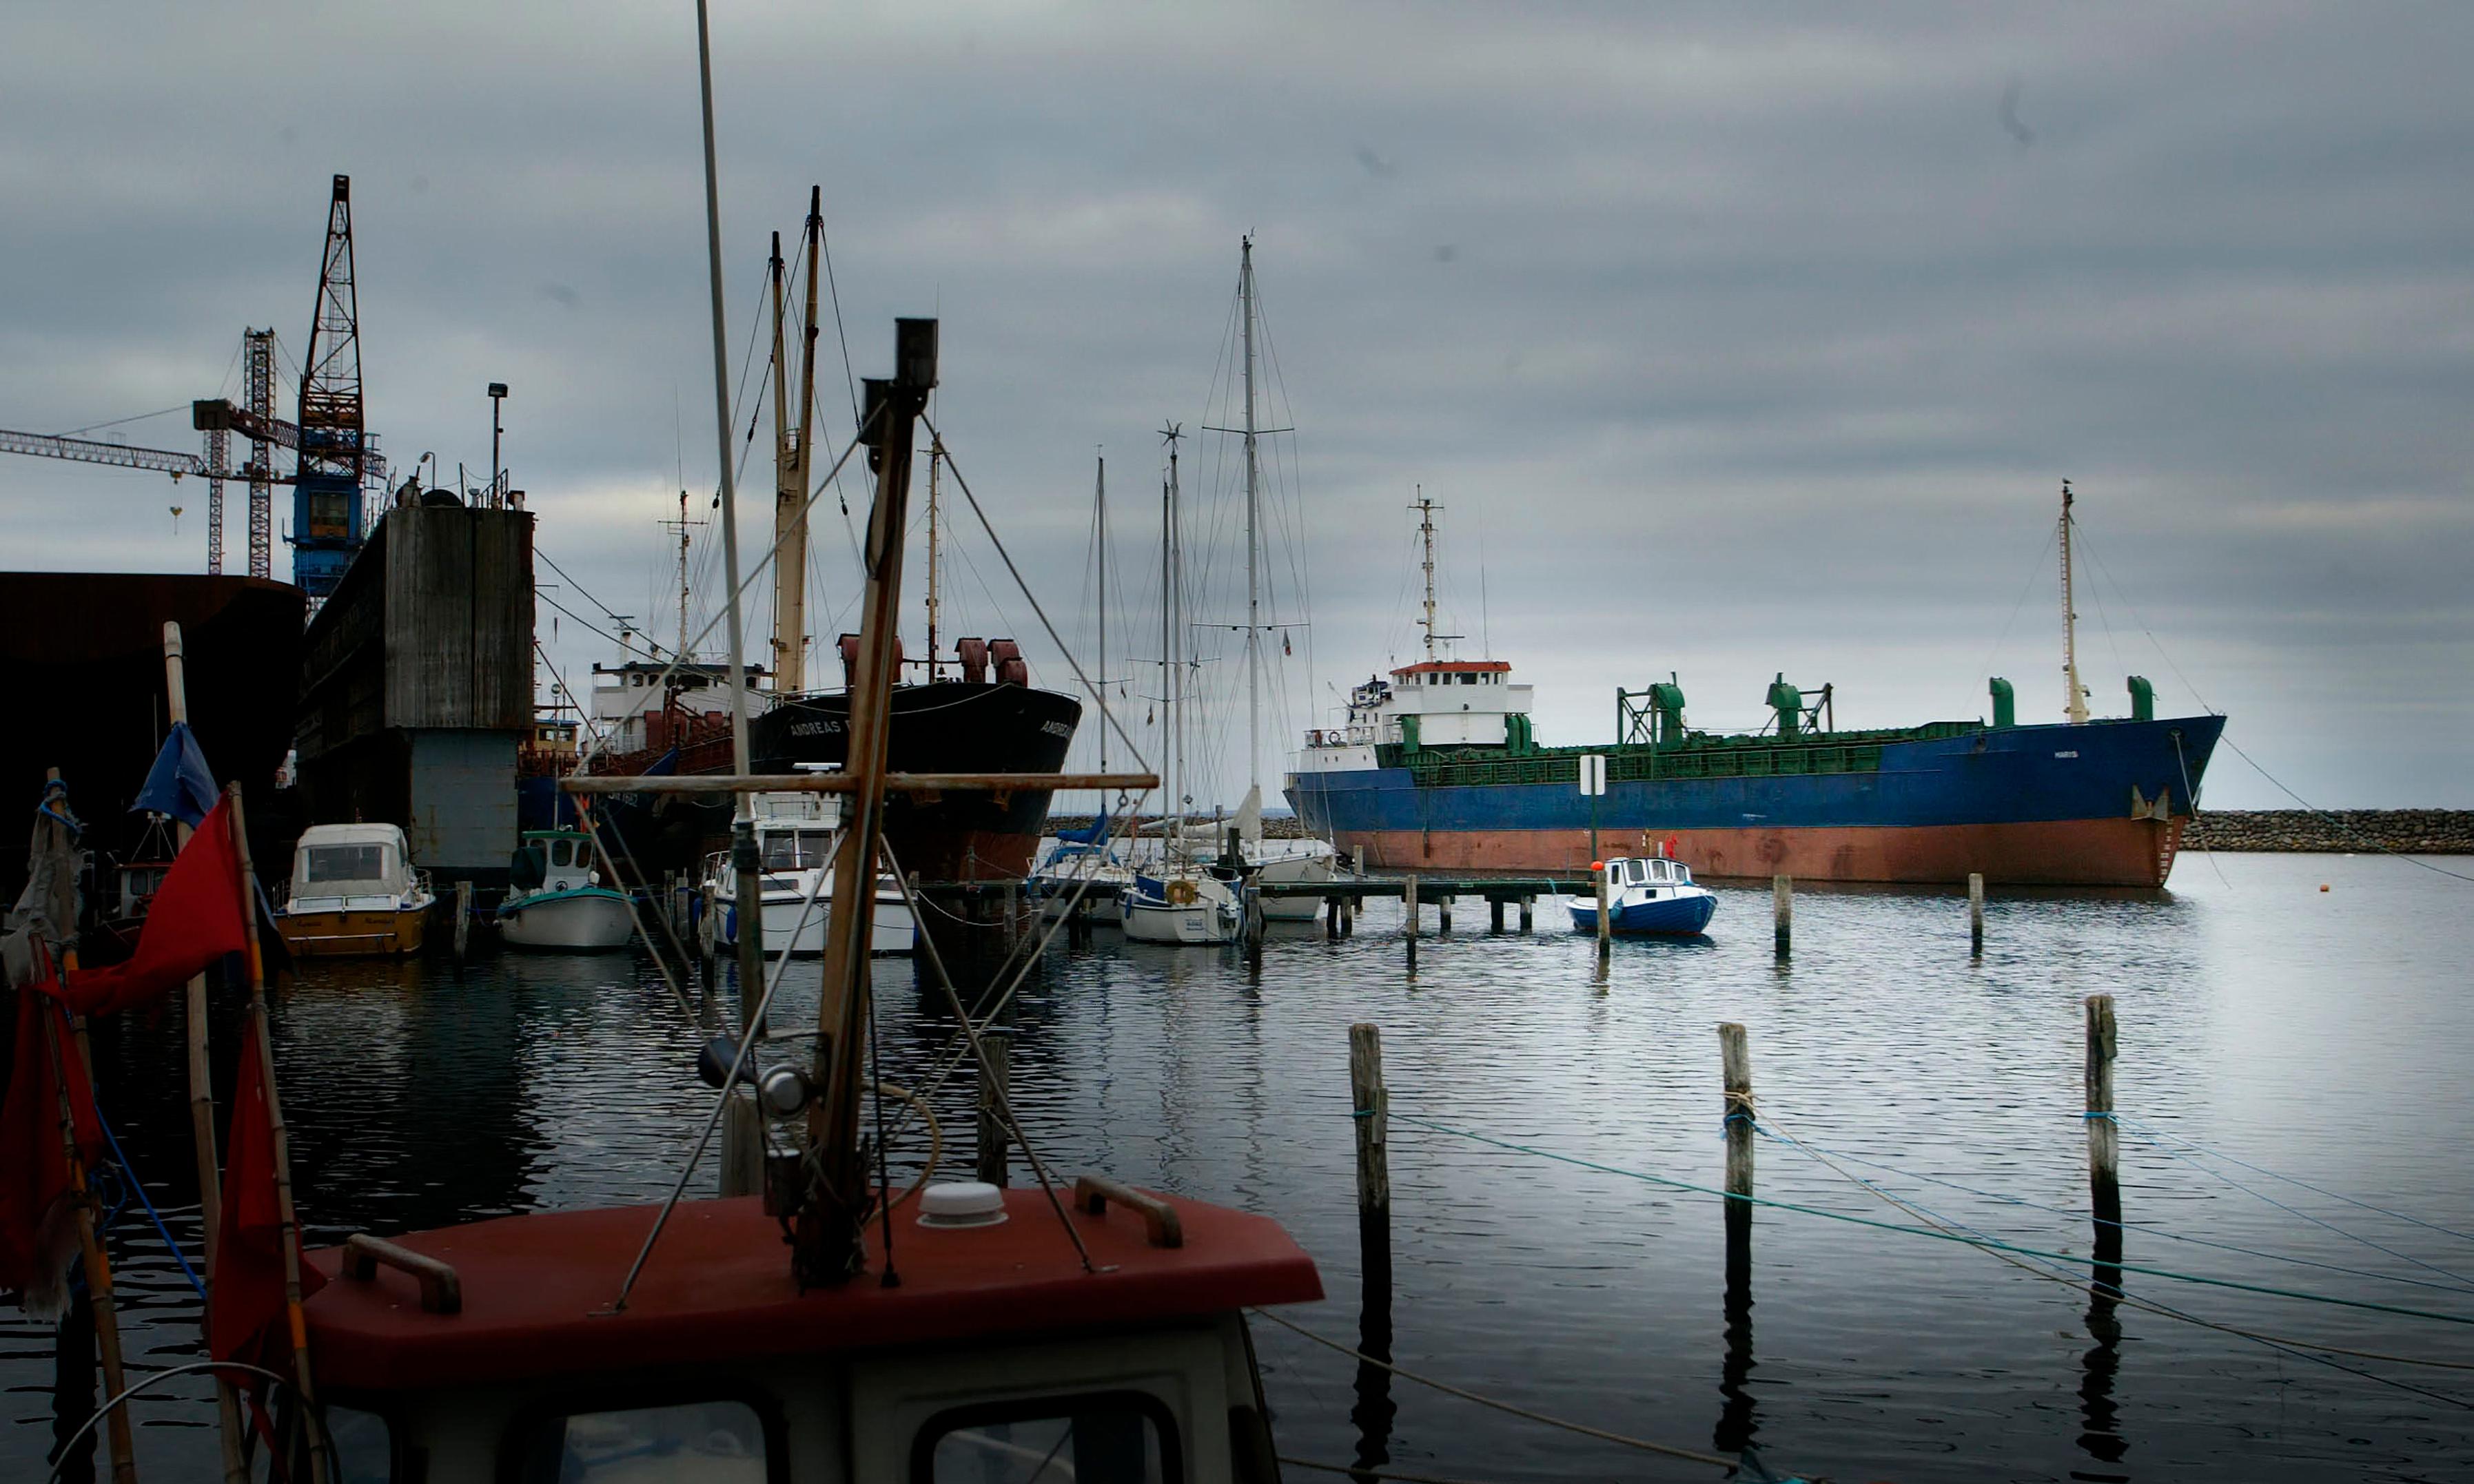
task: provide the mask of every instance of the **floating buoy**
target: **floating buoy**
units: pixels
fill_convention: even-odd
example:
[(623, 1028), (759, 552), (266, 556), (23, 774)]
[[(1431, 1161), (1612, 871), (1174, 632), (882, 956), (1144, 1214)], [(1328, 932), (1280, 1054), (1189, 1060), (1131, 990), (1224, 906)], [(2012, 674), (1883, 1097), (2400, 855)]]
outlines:
[(2330, 886), (2323, 882), (2318, 889), (2323, 894), (2330, 892)]

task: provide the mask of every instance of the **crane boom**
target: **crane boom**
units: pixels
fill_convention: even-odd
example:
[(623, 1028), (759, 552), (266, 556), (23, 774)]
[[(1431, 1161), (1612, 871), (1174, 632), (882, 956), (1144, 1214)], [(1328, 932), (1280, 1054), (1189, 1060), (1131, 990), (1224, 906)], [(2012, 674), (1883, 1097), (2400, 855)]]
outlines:
[(13, 453), (112, 466), (168, 473), (176, 479), (186, 476), (238, 478), (233, 472), (210, 470), (205, 460), (196, 454), (106, 443), (97, 441), (0, 429), (0, 452)]

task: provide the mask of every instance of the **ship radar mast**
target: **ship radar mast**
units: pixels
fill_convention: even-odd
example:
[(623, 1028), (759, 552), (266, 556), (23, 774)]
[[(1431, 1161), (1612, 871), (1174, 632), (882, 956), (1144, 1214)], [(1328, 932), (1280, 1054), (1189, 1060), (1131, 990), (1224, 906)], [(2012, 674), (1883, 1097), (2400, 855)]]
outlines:
[(1432, 661), (1438, 658), (1437, 649), (1440, 642), (1457, 639), (1465, 636), (1439, 633), (1437, 610), (1434, 513), (1442, 508), (1423, 495), (1420, 485), (1416, 487), (1419, 498), (1408, 508), (1420, 515), (1419, 532), (1422, 544), (1422, 566), (1424, 589), (1422, 628), (1424, 632), (1423, 645), (1425, 660)]
[(2073, 725), (2088, 722), (2087, 691), (2081, 682), (2075, 658), (2075, 620), (2073, 562), (2074, 520), (2072, 510), (2074, 498), (2070, 481), (2064, 480), (2062, 484), (2062, 511), (2058, 527), (2058, 537), (2065, 645), (2066, 717)]

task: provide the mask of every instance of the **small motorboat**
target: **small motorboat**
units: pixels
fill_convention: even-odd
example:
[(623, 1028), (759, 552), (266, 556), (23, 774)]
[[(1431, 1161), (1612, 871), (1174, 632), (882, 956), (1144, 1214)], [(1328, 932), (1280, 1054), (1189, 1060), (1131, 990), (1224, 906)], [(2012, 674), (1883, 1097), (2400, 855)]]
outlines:
[(392, 824), (315, 825), (303, 832), (296, 848), (294, 866), (283, 900), (273, 912), (285, 946), (296, 956), (388, 956), (418, 951), (423, 945), (425, 919), (436, 898), (424, 875), (411, 866), (404, 830)]
[[(831, 869), (840, 830), (838, 802), (828, 795), (787, 793), (754, 795), (750, 802), (762, 874), (760, 887), (765, 956), (815, 956), (824, 952), (830, 905), (835, 896)], [(881, 874), (875, 890), (871, 935), (872, 953), (902, 956), (915, 951), (916, 923), (897, 881)], [(737, 946), (737, 875), (728, 850), (709, 855), (705, 874), (719, 906), (718, 942), (729, 948)]]
[[(1030, 884), (1040, 902), (1043, 918), (1052, 921), (1062, 917), (1078, 898), (1098, 898), (1103, 903), (1118, 899), (1135, 884), (1136, 872), (1112, 852), (1092, 842), (1064, 836), (1047, 850), (1034, 866)], [(1095, 911), (1086, 914), (1093, 922), (1114, 922), (1116, 914)]]
[[(1618, 858), (1602, 862), (1608, 881), (1612, 933), (1690, 935), (1702, 933), (1714, 914), (1715, 895), (1692, 882), (1689, 869), (1681, 862), (1666, 857)], [(1569, 910), (1574, 930), (1595, 933), (1599, 924), (1596, 900), (1577, 896), (1569, 899)]]
[(625, 895), (599, 884), (598, 873), (594, 870), (591, 838), (577, 830), (549, 829), (526, 831), (510, 866), (511, 890), (496, 914), (502, 940), (510, 946), (547, 951), (607, 951), (625, 947), (634, 936), (633, 921)]

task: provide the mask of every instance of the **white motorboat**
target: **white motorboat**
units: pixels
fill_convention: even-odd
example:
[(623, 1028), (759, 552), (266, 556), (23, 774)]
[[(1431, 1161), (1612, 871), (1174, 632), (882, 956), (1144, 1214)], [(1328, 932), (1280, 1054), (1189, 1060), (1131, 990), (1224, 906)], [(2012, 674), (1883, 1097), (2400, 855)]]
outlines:
[(607, 951), (626, 947), (635, 930), (625, 895), (602, 885), (593, 865), (590, 836), (575, 830), (526, 831), (510, 866), (511, 890), (496, 913), (501, 938), (509, 946), (545, 951)]
[(313, 825), (300, 837), (286, 898), (273, 912), (285, 945), (295, 956), (388, 956), (421, 950), (426, 918), (436, 899), (424, 875), (412, 868), (404, 830), (392, 824)]
[[(832, 862), (838, 836), (838, 800), (825, 794), (758, 794), (751, 799), (758, 853), (763, 872), (760, 884), (764, 954), (769, 957), (822, 954), (833, 896)], [(882, 955), (906, 955), (914, 951), (916, 924), (896, 880), (884, 874), (877, 880), (871, 932), (871, 952)], [(715, 889), (721, 912), (716, 927), (722, 945), (737, 946), (737, 874), (727, 850), (708, 856), (706, 879)]]

